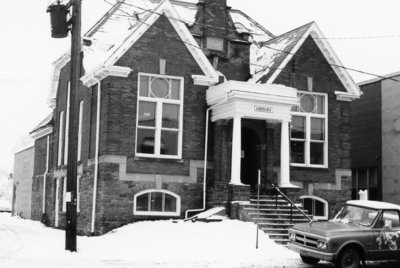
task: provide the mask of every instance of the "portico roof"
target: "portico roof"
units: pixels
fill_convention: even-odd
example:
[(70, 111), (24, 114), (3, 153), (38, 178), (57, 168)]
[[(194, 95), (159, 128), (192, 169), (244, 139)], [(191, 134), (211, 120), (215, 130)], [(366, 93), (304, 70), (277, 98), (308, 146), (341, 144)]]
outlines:
[(297, 89), (275, 84), (260, 84), (245, 82), (231, 80), (215, 86), (210, 87), (207, 91), (207, 102), (211, 107), (213, 111), (211, 120), (214, 121), (221, 119), (228, 119), (237, 116), (245, 118), (250, 118), (266, 120), (275, 120), (279, 121), (283, 120), (290, 121), (291, 115), (290, 116), (291, 107), (298, 104)]

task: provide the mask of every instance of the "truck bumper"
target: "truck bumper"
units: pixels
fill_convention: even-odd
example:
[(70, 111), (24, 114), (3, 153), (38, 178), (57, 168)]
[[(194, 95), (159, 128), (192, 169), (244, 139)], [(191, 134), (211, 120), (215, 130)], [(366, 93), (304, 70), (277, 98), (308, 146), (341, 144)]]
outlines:
[(311, 257), (322, 260), (331, 261), (335, 261), (336, 259), (336, 254), (334, 253), (329, 253), (316, 250), (305, 247), (301, 245), (296, 244), (289, 242), (288, 247), (289, 249), (297, 252), (301, 255), (309, 257)]

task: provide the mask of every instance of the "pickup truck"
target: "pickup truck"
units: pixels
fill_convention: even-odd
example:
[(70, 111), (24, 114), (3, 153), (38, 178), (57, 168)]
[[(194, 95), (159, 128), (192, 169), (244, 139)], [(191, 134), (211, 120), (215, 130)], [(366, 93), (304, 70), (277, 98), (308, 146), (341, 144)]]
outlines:
[(293, 226), (289, 231), (289, 239), (288, 248), (299, 253), (303, 262), (310, 264), (315, 264), (322, 260), (333, 262), (340, 268), (355, 268), (359, 267), (361, 260), (365, 266), (365, 260), (379, 260), (400, 259), (400, 206), (398, 205), (385, 202), (362, 200), (352, 200), (346, 202), (346, 204), (332, 220), (321, 222), (300, 223)]

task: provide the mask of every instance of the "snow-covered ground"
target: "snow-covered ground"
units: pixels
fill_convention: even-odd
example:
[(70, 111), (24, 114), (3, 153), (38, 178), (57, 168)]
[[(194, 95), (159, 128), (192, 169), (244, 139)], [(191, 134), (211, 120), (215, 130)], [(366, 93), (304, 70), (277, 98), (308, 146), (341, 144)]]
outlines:
[(297, 267), (302, 265), (298, 255), (281, 246), (277, 245), (263, 233), (259, 231), (259, 249), (255, 249), (256, 228), (254, 224), (231, 220), (210, 223), (196, 222), (148, 221), (131, 224), (99, 237), (77, 237), (78, 253), (71, 253), (64, 250), (65, 244), (65, 231), (46, 227), (38, 222), (11, 217), (9, 213), (0, 213), (0, 267), (138, 267), (142, 268), (149, 267), (230, 267)]
[[(65, 244), (65, 231), (46, 227), (38, 222), (11, 217), (9, 213), (0, 213), (0, 267), (15, 268), (78, 267), (90, 268), (117, 267), (129, 267), (146, 268), (151, 267), (186, 268), (193, 267), (197, 268), (210, 267), (216, 268), (269, 267), (312, 267), (302, 263), (298, 255), (282, 246), (277, 245), (263, 233), (259, 231), (259, 249), (255, 248), (256, 227), (254, 224), (231, 220), (210, 223), (196, 222), (148, 221), (131, 224), (99, 237), (77, 237), (78, 252), (74, 253), (64, 250)], [(331, 264), (324, 262), (317, 267), (335, 267)], [(380, 267), (373, 264), (367, 267)]]

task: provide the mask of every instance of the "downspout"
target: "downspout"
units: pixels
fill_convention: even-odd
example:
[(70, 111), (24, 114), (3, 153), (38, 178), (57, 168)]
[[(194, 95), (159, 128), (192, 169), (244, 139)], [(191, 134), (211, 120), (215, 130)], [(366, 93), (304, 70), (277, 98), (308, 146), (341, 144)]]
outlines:
[(227, 101), (227, 97), (230, 92), (229, 92), (224, 96), (226, 97), (216, 104), (210, 107), (206, 110), (206, 119), (205, 140), (204, 160), (203, 177), (203, 204), (202, 208), (196, 209), (192, 209), (186, 210), (185, 215), (185, 219), (188, 219), (188, 213), (197, 212), (201, 212), (205, 210), (206, 208), (206, 185), (207, 187), (206, 178), (207, 165), (208, 145), (208, 137), (209, 117), (209, 111), (223, 103)]
[(46, 166), (45, 171), (43, 175), (43, 195), (42, 193), (43, 198), (42, 211), (43, 217), (45, 213), (45, 211), (46, 189), (47, 177), (49, 166), (49, 143), (50, 135), (47, 136), (46, 155)]
[(97, 83), (97, 103), (96, 124), (96, 136), (95, 153), (95, 157), (94, 178), (93, 190), (92, 211), (91, 233), (92, 235), (94, 234), (95, 224), (96, 200), (97, 202), (97, 191), (98, 173), (99, 151), (99, 146), (100, 126), (100, 122), (101, 100), (101, 85), (100, 80), (96, 79)]

